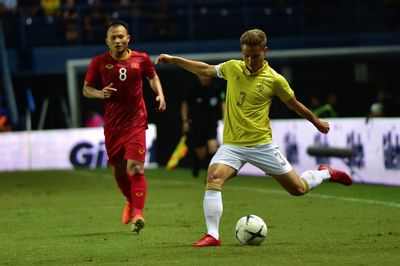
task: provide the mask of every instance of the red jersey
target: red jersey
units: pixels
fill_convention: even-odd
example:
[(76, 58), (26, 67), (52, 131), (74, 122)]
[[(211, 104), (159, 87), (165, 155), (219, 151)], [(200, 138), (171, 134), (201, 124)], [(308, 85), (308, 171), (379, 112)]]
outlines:
[(93, 58), (86, 73), (85, 80), (90, 86), (97, 88), (102, 88), (107, 86), (111, 83), (113, 83), (112, 87), (118, 89), (108, 99), (104, 99), (104, 128), (105, 132), (110, 130), (129, 131), (135, 128), (147, 128), (147, 112), (143, 97), (143, 93), (142, 86), (144, 77), (152, 79), (156, 73), (155, 69), (151, 61), (149, 56), (145, 53), (131, 50), (129, 57), (123, 60), (116, 60), (107, 52)]

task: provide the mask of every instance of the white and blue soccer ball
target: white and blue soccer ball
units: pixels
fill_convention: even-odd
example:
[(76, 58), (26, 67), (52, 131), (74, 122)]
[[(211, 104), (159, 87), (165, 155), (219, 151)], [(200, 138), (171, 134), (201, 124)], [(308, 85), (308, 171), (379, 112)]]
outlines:
[(267, 226), (264, 220), (258, 216), (253, 214), (249, 214), (239, 219), (236, 225), (235, 232), (236, 237), (239, 242), (245, 245), (260, 245), (265, 239), (267, 235)]

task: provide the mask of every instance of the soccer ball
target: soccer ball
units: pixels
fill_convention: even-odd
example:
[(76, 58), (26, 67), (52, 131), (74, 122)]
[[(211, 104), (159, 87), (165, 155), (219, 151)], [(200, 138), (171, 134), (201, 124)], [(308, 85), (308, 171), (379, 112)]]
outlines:
[(245, 245), (259, 245), (263, 242), (266, 237), (267, 233), (267, 226), (263, 219), (253, 214), (248, 215), (243, 217), (238, 220), (235, 231), (235, 235), (239, 242)]

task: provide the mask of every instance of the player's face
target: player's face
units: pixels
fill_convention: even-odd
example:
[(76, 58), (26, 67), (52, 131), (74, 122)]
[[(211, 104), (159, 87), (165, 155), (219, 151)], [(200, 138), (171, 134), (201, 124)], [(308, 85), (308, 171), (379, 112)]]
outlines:
[(264, 61), (265, 55), (268, 50), (267, 46), (263, 48), (258, 45), (253, 45), (253, 46), (245, 44), (241, 46), (242, 50), (243, 59), (247, 68), (248, 68), (251, 73), (255, 73), (256, 72), (264, 66)]
[(121, 55), (127, 50), (130, 39), (130, 36), (127, 31), (126, 28), (120, 25), (118, 25), (108, 29), (106, 41), (107, 45), (111, 51), (114, 55)]

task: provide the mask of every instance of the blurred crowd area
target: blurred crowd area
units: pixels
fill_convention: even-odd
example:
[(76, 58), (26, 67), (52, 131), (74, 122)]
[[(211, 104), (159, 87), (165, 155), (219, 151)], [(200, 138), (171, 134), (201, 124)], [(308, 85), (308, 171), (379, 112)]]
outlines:
[[(178, 53), (191, 53), (231, 51), (232, 47), (239, 52), (238, 41), (243, 32), (252, 28), (260, 28), (266, 32), (273, 50), (296, 48), (312, 48), (360, 46), (388, 46), (400, 43), (400, 0), (210, 0), (0, 0), (0, 27), (3, 31), (5, 46), (3, 57), (8, 59), (8, 67), (2, 67), (2, 78), (0, 84), (0, 131), (23, 130), (28, 127), (26, 122), (27, 104), (26, 90), (30, 89), (37, 105), (30, 118), (32, 128), (45, 129), (65, 128), (69, 126), (69, 114), (66, 100), (69, 96), (65, 72), (66, 61), (70, 58), (89, 58), (106, 49), (104, 26), (111, 19), (122, 19), (130, 25), (130, 33), (133, 39), (134, 49), (143, 50), (152, 55), (160, 52)], [(271, 58), (271, 66), (288, 77), (299, 99), (307, 105), (318, 117), (366, 117), (366, 121), (373, 117), (388, 116), (400, 117), (400, 95), (398, 73), (399, 52), (392, 52), (339, 56)], [(152, 108), (148, 109), (150, 123), (158, 122), (158, 127), (170, 131), (173, 121), (177, 122), (176, 129), (182, 126), (176, 118), (180, 113), (181, 95), (194, 78), (191, 73), (175, 68), (157, 68), (169, 103), (168, 111), (162, 114), (163, 120)], [(81, 96), (79, 104), (83, 107), (79, 115), (86, 126), (98, 126), (102, 124), (101, 102), (89, 102)], [(294, 118), (298, 116), (279, 101), (275, 101), (271, 108), (271, 118)], [(152, 91), (146, 88), (143, 93), (147, 103), (154, 101)], [(84, 73), (78, 73), (75, 78), (81, 87), (84, 77)], [(6, 83), (7, 71), (12, 82)]]
[(0, 0), (0, 14), (6, 38), (6, 47), (47, 46), (97, 44), (104, 42), (104, 24), (110, 19), (122, 19), (129, 23), (136, 42), (153, 42), (195, 40), (213, 40), (238, 38), (242, 32), (250, 28), (257, 27), (263, 28), (269, 35), (280, 36), (327, 34), (352, 34), (376, 32), (395, 32), (400, 30), (400, 0), (342, 0), (330, 1), (306, 0), (136, 0)]

